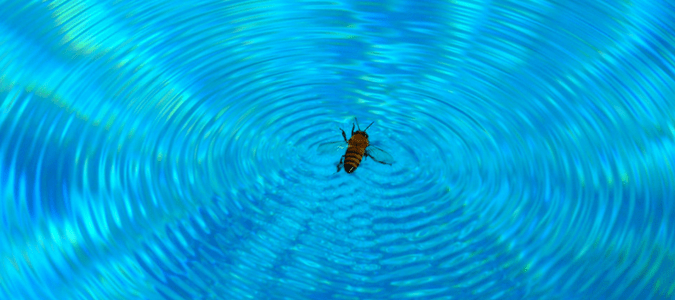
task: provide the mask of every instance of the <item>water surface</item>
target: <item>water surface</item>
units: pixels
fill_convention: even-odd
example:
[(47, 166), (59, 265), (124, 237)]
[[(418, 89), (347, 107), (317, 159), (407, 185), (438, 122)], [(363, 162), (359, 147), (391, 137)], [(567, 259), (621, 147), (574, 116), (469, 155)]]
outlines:
[[(666, 1), (253, 1), (99, 1), (87, 0), (31, 1), (0, 1), (0, 291), (2, 299), (673, 299), (675, 295), (675, 118), (675, 7)], [(318, 144), (342, 139), (339, 127), (349, 132), (355, 117), (362, 127), (375, 123), (368, 131), (371, 141), (397, 159), (391, 167), (366, 159), (353, 174), (334, 171), (342, 153), (318, 153)]]

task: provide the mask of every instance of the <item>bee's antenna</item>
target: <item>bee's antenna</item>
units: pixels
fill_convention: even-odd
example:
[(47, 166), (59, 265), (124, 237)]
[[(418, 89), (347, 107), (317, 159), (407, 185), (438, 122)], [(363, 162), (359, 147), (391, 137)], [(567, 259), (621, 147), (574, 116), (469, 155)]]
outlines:
[(360, 128), (359, 124), (358, 123), (357, 119), (355, 116), (355, 120), (357, 127), (358, 130), (361, 131)]
[(373, 122), (369, 125), (368, 126), (364, 131), (364, 132), (371, 126), (373, 126), (371, 125), (375, 123)]

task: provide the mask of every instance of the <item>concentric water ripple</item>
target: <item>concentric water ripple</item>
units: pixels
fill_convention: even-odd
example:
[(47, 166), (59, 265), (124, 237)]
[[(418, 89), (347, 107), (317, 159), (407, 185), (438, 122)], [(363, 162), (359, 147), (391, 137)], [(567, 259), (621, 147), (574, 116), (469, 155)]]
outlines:
[[(91, 0), (23, 1), (0, 1), (0, 221), (0, 299), (675, 299), (675, 118), (675, 7), (667, 1), (165, 1), (95, 1)], [(334, 171), (342, 153), (319, 153), (318, 144), (343, 140), (339, 127), (349, 132), (356, 117), (362, 128), (375, 121), (368, 131), (372, 143), (389, 152), (397, 160), (391, 167), (366, 159), (353, 174)]]

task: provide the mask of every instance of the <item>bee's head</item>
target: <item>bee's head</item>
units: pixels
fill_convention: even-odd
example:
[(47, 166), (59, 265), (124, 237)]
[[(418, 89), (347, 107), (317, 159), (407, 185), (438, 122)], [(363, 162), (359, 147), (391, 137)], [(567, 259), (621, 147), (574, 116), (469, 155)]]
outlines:
[(358, 130), (354, 132), (354, 135), (358, 134), (363, 135), (366, 139), (368, 138), (368, 134), (366, 132), (368, 128), (374, 124), (374, 122), (373, 122), (369, 125), (362, 131), (361, 132), (359, 125), (358, 127), (358, 122), (355, 117), (356, 125), (358, 128)]
[(368, 134), (364, 131), (356, 131), (355, 130), (354, 135), (361, 135), (365, 137), (366, 139), (368, 138)]

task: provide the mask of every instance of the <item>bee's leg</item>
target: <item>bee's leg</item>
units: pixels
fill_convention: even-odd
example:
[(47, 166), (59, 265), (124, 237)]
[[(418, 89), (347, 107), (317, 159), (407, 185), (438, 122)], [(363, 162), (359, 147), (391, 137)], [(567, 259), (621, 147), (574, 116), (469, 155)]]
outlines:
[(343, 160), (345, 157), (345, 155), (343, 155), (340, 160), (340, 161), (337, 165), (337, 172), (339, 172), (341, 168), (341, 167), (343, 164)]
[(340, 128), (340, 129), (342, 132), (343, 137), (346, 143), (347, 142), (348, 142), (346, 137), (346, 133)]

